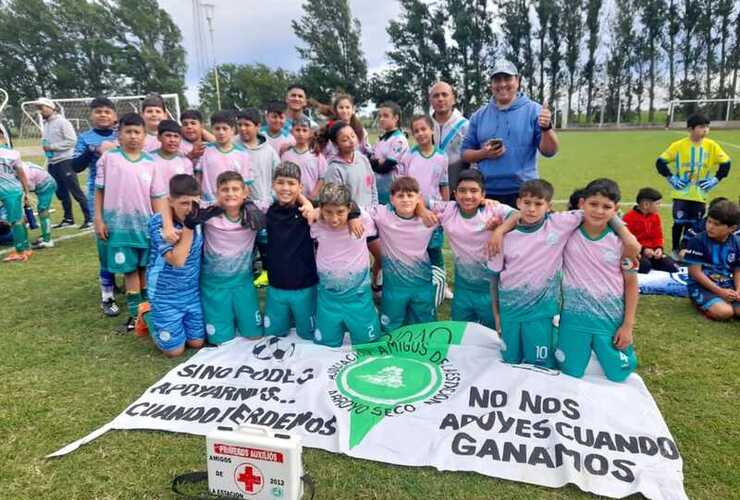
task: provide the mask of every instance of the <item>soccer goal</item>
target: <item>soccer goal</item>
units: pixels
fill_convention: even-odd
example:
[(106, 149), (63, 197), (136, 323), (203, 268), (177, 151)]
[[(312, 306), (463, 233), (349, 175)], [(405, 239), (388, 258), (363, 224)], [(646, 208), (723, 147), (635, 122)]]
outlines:
[[(52, 99), (57, 105), (61, 114), (70, 121), (78, 133), (91, 127), (89, 120), (90, 111), (89, 105), (93, 97), (79, 98)], [(26, 101), (21, 104), (22, 115), (21, 126), (18, 135), (23, 138), (41, 138), (43, 127), (42, 118), (35, 108), (35, 101)], [(141, 111), (141, 102), (148, 96), (120, 96), (108, 97), (114, 104), (119, 116), (126, 113)], [(179, 96), (175, 94), (163, 94), (169, 117), (179, 122), (180, 110)]]
[(740, 127), (740, 97), (729, 99), (710, 99), (676, 100), (670, 101), (667, 116), (666, 128), (685, 128), (687, 117), (696, 112), (701, 112), (708, 116), (711, 122), (711, 126), (721, 128)]

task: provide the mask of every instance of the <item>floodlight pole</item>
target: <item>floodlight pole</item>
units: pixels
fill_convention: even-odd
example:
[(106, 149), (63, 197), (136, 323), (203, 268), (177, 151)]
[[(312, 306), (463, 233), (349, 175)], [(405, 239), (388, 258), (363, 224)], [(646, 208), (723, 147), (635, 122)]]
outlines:
[(213, 17), (215, 5), (213, 4), (206, 4), (204, 3), (200, 5), (204, 10), (209, 30), (211, 42), (211, 47), (214, 66), (214, 76), (218, 110), (221, 109), (221, 102), (219, 78), (218, 67), (215, 50), (214, 36), (213, 21)]

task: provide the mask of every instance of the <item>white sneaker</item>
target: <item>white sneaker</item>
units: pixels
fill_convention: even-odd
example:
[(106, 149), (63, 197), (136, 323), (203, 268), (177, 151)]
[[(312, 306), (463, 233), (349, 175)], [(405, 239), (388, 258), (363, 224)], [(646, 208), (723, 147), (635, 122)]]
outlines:
[(42, 240), (38, 240), (33, 244), (33, 248), (35, 249), (54, 248), (55, 244), (54, 244), (53, 240), (47, 241)]
[(452, 300), (454, 297), (454, 295), (452, 291), (449, 287), (445, 286), (444, 293), (444, 299), (447, 300)]

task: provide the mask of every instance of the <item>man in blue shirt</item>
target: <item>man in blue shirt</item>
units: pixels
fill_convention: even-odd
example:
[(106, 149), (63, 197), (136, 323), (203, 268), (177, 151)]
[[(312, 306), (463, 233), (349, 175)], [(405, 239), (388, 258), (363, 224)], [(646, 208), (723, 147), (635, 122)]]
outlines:
[(559, 145), (557, 136), (552, 127), (552, 115), (547, 105), (539, 105), (520, 92), (521, 79), (515, 66), (507, 60), (501, 60), (493, 67), (491, 81), (492, 101), (480, 108), (471, 118), (468, 131), (462, 145), (462, 157), (465, 162), (477, 164), (485, 179), (486, 196), (515, 207), (517, 195), (521, 183), (539, 177), (537, 167), (537, 151), (549, 158), (557, 153)]

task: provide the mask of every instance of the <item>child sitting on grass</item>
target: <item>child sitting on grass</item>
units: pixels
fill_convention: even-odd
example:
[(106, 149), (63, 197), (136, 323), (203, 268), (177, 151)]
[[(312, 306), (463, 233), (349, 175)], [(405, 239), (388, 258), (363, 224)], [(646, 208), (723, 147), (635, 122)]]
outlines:
[(724, 200), (713, 204), (709, 209), (705, 231), (696, 235), (688, 244), (685, 258), (689, 266), (689, 275), (688, 290), (691, 301), (709, 318), (715, 320), (727, 320), (740, 315), (740, 236), (734, 234), (740, 224), (740, 210), (737, 204)]
[(632, 331), (634, 327), (639, 290), (634, 263), (629, 259), (622, 258), (623, 243), (609, 226), (609, 220), (616, 216), (620, 194), (618, 186), (614, 181), (607, 179), (596, 179), (586, 186), (581, 204), (583, 212), (583, 221), (578, 230), (571, 234), (565, 246), (563, 261), (563, 300), (558, 333), (558, 347), (555, 356), (562, 372), (578, 378), (583, 376), (593, 350), (607, 378), (612, 381), (621, 382), (637, 367), (637, 360), (632, 343)]
[(623, 217), (623, 221), (642, 246), (639, 269), (639, 273), (649, 273), (652, 269), (674, 273), (679, 271), (673, 259), (664, 253), (663, 248), (664, 241), (663, 237), (662, 222), (659, 214), (662, 196), (660, 192), (652, 188), (641, 188), (637, 195), (637, 205)]

